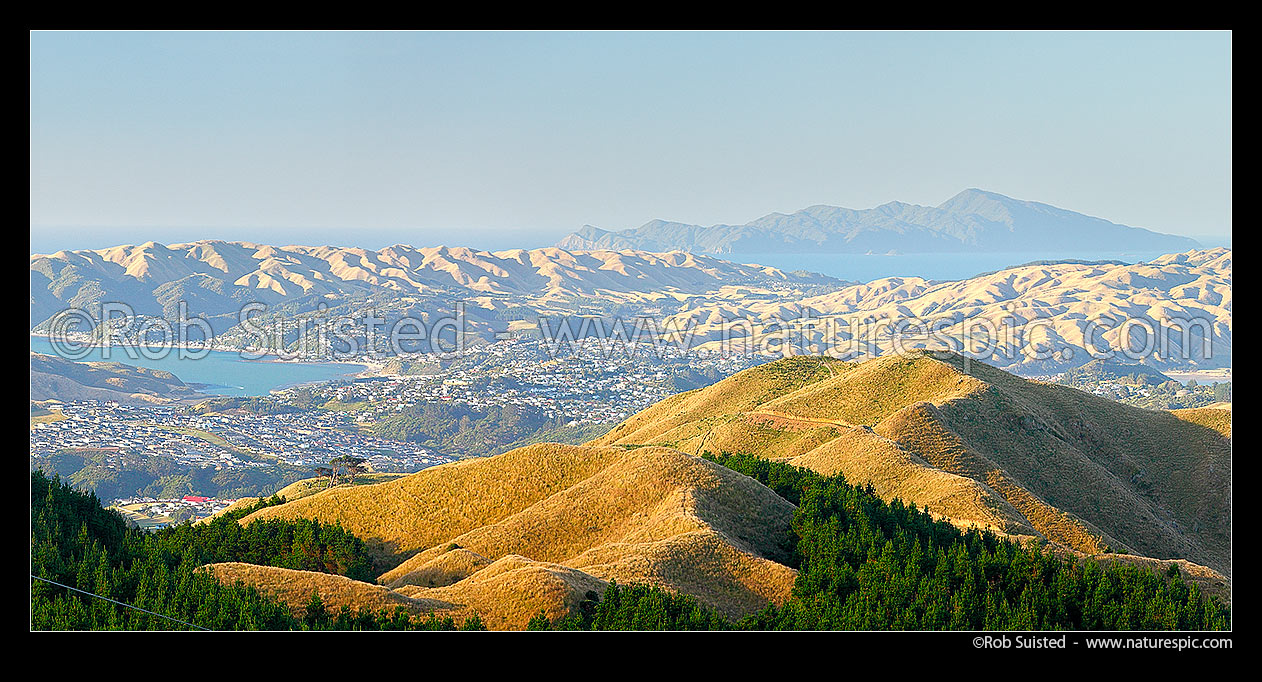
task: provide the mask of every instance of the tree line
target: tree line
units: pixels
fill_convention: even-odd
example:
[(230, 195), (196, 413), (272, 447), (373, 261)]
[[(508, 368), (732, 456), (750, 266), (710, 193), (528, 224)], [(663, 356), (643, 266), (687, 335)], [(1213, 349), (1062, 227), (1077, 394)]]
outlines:
[(277, 496), (202, 524), (185, 524), (148, 533), (128, 526), (120, 514), (103, 508), (95, 494), (78, 491), (55, 477), (31, 471), (31, 575), (136, 607), (132, 608), (33, 579), (31, 587), (31, 628), (45, 630), (151, 629), (280, 630), (329, 629), (384, 630), (410, 629), (429, 630), (485, 629), (478, 618), (459, 623), (448, 617), (416, 618), (400, 607), (393, 610), (328, 611), (317, 598), (304, 610), (295, 610), (245, 584), (224, 585), (199, 567), (207, 563), (231, 561), (333, 573), (361, 580), (376, 578), (363, 541), (338, 526), (307, 520), (266, 520), (242, 526), (237, 521), (250, 512), (283, 501)]

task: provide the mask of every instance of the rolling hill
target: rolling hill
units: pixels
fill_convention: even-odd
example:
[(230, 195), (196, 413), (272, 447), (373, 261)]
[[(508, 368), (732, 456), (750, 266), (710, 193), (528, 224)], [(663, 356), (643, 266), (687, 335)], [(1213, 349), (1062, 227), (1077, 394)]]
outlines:
[[(698, 597), (704, 604), (730, 616), (744, 615), (787, 597), (796, 573), (786, 565), (789, 551), (784, 545), (794, 507), (759, 483), (719, 465), (667, 448), (586, 447), (547, 444), (524, 447), (498, 456), (440, 466), (386, 483), (333, 489), (260, 510), (242, 520), (313, 518), (340, 525), (365, 540), (381, 568), (389, 568), (378, 582), (408, 599), (453, 605), (450, 610), (473, 609), (493, 628), (521, 628), (540, 610), (559, 617), (567, 614), (592, 591), (600, 593), (609, 581), (655, 585)], [(263, 586), (277, 579), (272, 568), (215, 567), (216, 571)], [(373, 586), (348, 587), (342, 582), (338, 590), (355, 589), (366, 595), (381, 595)]]
[(849, 364), (815, 357), (789, 358), (744, 371), (710, 387), (674, 396), (628, 419), (592, 444), (668, 446), (689, 453), (730, 452), (781, 460), (829, 475), (839, 472), (855, 483), (871, 483), (882, 498), (911, 501), (963, 526), (976, 525), (1014, 536), (1041, 538), (1086, 554), (1121, 552), (1165, 559), (1184, 558), (1230, 574), (1230, 443), (1218, 417), (1202, 413), (1185, 415), (1134, 408), (1061, 386), (1023, 379), (953, 353), (917, 353)]
[(900, 253), (1066, 251), (1089, 244), (1096, 250), (1180, 251), (1200, 247), (1196, 240), (1118, 224), (1041, 203), (1020, 200), (977, 189), (967, 189), (934, 208), (895, 201), (862, 211), (819, 204), (790, 214), (773, 213), (742, 225), (703, 226), (656, 220), (634, 229), (610, 231), (588, 225), (558, 242), (559, 247), (571, 250), (600, 249), (629, 249), (721, 254), (760, 253)]

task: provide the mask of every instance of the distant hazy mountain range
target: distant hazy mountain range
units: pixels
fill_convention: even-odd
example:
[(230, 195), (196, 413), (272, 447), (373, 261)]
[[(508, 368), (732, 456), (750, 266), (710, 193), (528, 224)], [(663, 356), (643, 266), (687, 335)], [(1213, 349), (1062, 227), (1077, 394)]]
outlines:
[(623, 249), (723, 254), (790, 253), (918, 253), (1063, 251), (1075, 249), (1101, 251), (1183, 251), (1200, 247), (1195, 240), (1115, 223), (1037, 202), (1024, 201), (977, 189), (967, 189), (935, 208), (893, 201), (864, 211), (817, 204), (788, 215), (776, 212), (742, 225), (714, 225), (709, 227), (657, 220), (634, 229), (611, 231), (588, 225), (557, 243), (566, 250)]

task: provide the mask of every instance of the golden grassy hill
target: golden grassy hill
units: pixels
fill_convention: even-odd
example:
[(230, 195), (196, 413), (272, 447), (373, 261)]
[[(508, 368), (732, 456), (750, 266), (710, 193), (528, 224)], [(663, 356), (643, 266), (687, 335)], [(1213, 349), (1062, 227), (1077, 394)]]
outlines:
[(727, 378), (711, 386), (675, 395), (629, 418), (592, 443), (605, 444), (617, 442), (647, 443), (661, 441), (672, 443), (705, 438), (716, 426), (777, 397), (851, 369), (853, 365), (825, 358), (793, 357), (755, 367)]
[(620, 455), (619, 450), (543, 444), (521, 448), (495, 457), (462, 461), (435, 467), (392, 481), (373, 485), (335, 488), (282, 505), (266, 508), (247, 517), (246, 521), (268, 518), (313, 518), (341, 525), (366, 541), (382, 566), (396, 565), (417, 551), (427, 549), (458, 535), (507, 518), (597, 473), (610, 458)]
[[(275, 493), (288, 501), (292, 501), (306, 497), (328, 489), (328, 479), (314, 477), (297, 481), (286, 486)], [(398, 479), (406, 475), (398, 473), (366, 473), (357, 475), (353, 481), (340, 480), (336, 487), (369, 485)]]
[(601, 595), (609, 583), (572, 568), (531, 560), (518, 556), (508, 556), (485, 567), (468, 580), (437, 588), (408, 585), (396, 590), (331, 574), (233, 562), (208, 565), (202, 568), (226, 584), (242, 583), (272, 595), (301, 615), (313, 592), (319, 593), (327, 609), (335, 613), (344, 606), (353, 610), (366, 609), (391, 612), (402, 606), (414, 617), (449, 616), (458, 622), (477, 614), (490, 630), (523, 630), (533, 616), (542, 611), (554, 621), (574, 614), (590, 591)]
[(430, 603), (450, 603), (458, 605), (455, 616), (477, 613), (491, 630), (522, 630), (537, 613), (543, 611), (549, 619), (555, 621), (577, 613), (581, 602), (592, 594), (601, 595), (609, 583), (580, 570), (555, 563), (534, 561), (518, 555), (508, 555), (451, 584), (434, 588), (405, 584), (394, 591), (400, 595)]
[(1231, 438), (1231, 426), (1232, 418), (1231, 403), (1216, 403), (1216, 404), (1201, 408), (1196, 408), (1172, 410), (1172, 414), (1180, 419), (1212, 429), (1227, 438)]
[(1230, 572), (1230, 445), (1220, 424), (1222, 414), (1177, 414), (1130, 407), (1066, 387), (1026, 380), (952, 353), (922, 353), (849, 364), (803, 356), (776, 361), (733, 376), (710, 387), (675, 396), (629, 418), (592, 445), (662, 445), (688, 452), (736, 452), (783, 460), (827, 474), (841, 473), (854, 483), (870, 482), (884, 498), (901, 497), (963, 525), (991, 527), (1017, 536), (1036, 535), (1086, 554), (1119, 551), (1166, 559), (1182, 558)]
[(380, 484), (335, 488), (254, 512), (241, 523), (268, 518), (312, 518), (340, 524), (367, 542), (381, 567), (392, 567), (378, 579), (391, 591), (477, 611), (490, 627), (522, 627), (540, 608), (552, 615), (568, 615), (590, 590), (600, 593), (609, 580), (652, 584), (695, 596), (703, 603), (729, 616), (741, 616), (788, 597), (797, 572), (784, 565), (793, 506), (754, 480), (703, 459), (668, 448), (623, 448), (547, 444), (525, 447), (495, 457), (457, 462)]
[[(279, 490), (275, 494), (289, 501), (299, 499), (327, 489), (328, 480), (314, 477), (297, 481)], [(340, 482), (337, 487), (366, 485), (378, 483), (396, 479), (406, 475), (399, 473), (368, 473), (357, 476), (353, 482)], [(265, 498), (255, 497), (244, 497), (236, 500), (230, 505), (207, 517), (200, 519), (195, 523), (205, 523), (224, 515), (253, 505)]]
[(392, 611), (401, 605), (414, 615), (437, 613), (445, 614), (458, 612), (460, 608), (456, 605), (437, 600), (410, 597), (380, 586), (333, 574), (234, 562), (208, 564), (200, 569), (211, 572), (219, 581), (227, 584), (244, 583), (274, 596), (294, 609), (302, 609), (314, 592), (318, 592), (327, 609), (334, 613), (345, 606), (353, 610), (364, 609)]
[(412, 561), (401, 577), (407, 578), (399, 583), (400, 587), (407, 585), (417, 587), (444, 587), (458, 582), (493, 563), (490, 559), (480, 554), (461, 547), (453, 542), (438, 552), (430, 552), (425, 560)]

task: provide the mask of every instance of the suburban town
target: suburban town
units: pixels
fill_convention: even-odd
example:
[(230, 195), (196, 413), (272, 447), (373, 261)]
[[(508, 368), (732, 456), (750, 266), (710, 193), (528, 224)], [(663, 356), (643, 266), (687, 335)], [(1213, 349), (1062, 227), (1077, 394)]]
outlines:
[(385, 440), (340, 429), (345, 425), (344, 414), (314, 410), (274, 415), (200, 414), (179, 407), (122, 405), (115, 402), (75, 401), (59, 407), (66, 420), (36, 424), (31, 435), (31, 456), (36, 459), (66, 449), (88, 449), (108, 453), (139, 453), (205, 468), (259, 468), (275, 462), (310, 468), (346, 454), (366, 458), (376, 471), (411, 471), (452, 460), (409, 443)]
[[(458, 358), (441, 363), (424, 355), (361, 377), (283, 388), (259, 397), (212, 397), (199, 404), (142, 404), (96, 400), (52, 400), (41, 405), (50, 415), (31, 420), (30, 465), (94, 487), (123, 514), (141, 527), (154, 528), (179, 520), (206, 517), (234, 501), (233, 494), (268, 495), (299, 479), (315, 476), (317, 468), (345, 455), (363, 460), (366, 470), (378, 473), (410, 473), (465, 457), (495, 454), (539, 433), (580, 442), (666, 396), (716, 381), (757, 362), (746, 356), (701, 355), (672, 349), (625, 347), (609, 352), (594, 340), (580, 341), (561, 349), (548, 349), (541, 340), (513, 338), (468, 349)], [(519, 425), (475, 442), (463, 437), (458, 427), (446, 435), (394, 429), (397, 422), (436, 409), (448, 414), (501, 416), (505, 409), (522, 416)]]
[[(574, 343), (552, 355), (542, 340), (515, 338), (469, 348), (442, 370), (422, 356), (412, 364), (428, 368), (424, 373), (387, 375), (348, 382), (329, 382), (307, 388), (321, 399), (357, 406), (356, 421), (363, 424), (383, 415), (428, 403), (453, 403), (479, 410), (494, 406), (513, 406), (539, 410), (546, 419), (559, 419), (569, 425), (613, 424), (672, 394), (705, 385), (760, 362), (747, 355), (704, 354), (642, 344), (627, 344), (611, 351), (594, 338)], [(278, 401), (293, 400), (293, 389), (273, 394)]]
[[(44, 405), (53, 416), (31, 421), (30, 465), (89, 481), (108, 479), (116, 484), (98, 489), (117, 492), (116, 506), (147, 516), (194, 518), (208, 515), (233, 500), (228, 494), (268, 495), (341, 456), (362, 459), (368, 472), (409, 473), (466, 457), (496, 454), (539, 438), (579, 443), (594, 437), (632, 414), (675, 393), (707, 385), (760, 362), (752, 356), (685, 351), (668, 345), (630, 344), (612, 346), (591, 338), (554, 347), (537, 338), (513, 338), (468, 348), (454, 359), (415, 355), (382, 364), (357, 377), (277, 389), (266, 396), (210, 398), (199, 404), (135, 404), (95, 400), (50, 401)], [(1034, 378), (1069, 385), (1118, 401), (1156, 409), (1199, 406), (1230, 399), (1230, 373), (1223, 374), (1224, 383), (1182, 384), (1151, 371), (1158, 379), (1134, 380), (1125, 376), (1069, 374)], [(480, 419), (496, 426), (479, 427)]]

